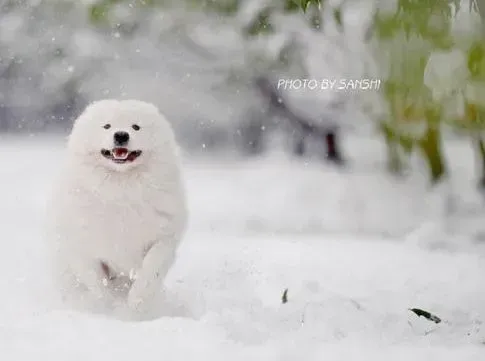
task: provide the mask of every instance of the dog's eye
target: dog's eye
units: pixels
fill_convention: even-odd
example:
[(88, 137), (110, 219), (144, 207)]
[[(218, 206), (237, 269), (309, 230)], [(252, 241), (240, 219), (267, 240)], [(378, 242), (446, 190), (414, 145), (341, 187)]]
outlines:
[(106, 124), (102, 127), (105, 129), (110, 129), (111, 127), (111, 125), (110, 124)]
[(140, 126), (136, 124), (133, 124), (132, 127), (135, 131), (139, 131), (140, 130)]

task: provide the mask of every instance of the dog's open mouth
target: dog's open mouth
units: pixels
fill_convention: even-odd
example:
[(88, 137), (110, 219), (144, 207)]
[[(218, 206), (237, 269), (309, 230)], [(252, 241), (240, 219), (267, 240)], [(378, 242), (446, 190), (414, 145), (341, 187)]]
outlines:
[(120, 147), (116, 147), (110, 150), (106, 149), (101, 149), (101, 154), (106, 158), (116, 163), (120, 164), (132, 162), (136, 160), (143, 152), (139, 150), (130, 151), (129, 149)]

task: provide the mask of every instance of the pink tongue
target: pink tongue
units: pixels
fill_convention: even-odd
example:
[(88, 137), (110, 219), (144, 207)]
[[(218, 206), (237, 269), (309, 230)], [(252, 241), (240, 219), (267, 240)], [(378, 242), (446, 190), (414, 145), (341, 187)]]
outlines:
[(128, 152), (129, 151), (125, 148), (115, 148), (114, 151), (115, 156), (117, 157), (121, 157), (125, 156)]

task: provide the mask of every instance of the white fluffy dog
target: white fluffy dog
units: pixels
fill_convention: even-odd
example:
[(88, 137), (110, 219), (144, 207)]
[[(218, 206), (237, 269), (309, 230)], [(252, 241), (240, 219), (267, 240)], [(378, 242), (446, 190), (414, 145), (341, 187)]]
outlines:
[(179, 166), (178, 149), (171, 126), (154, 105), (136, 100), (101, 100), (90, 105), (76, 121), (69, 139), (66, 163), (49, 205), (48, 238), (53, 250), (53, 264), (64, 298), (73, 306), (97, 312), (116, 310), (123, 312), (116, 316), (134, 318), (156, 317), (152, 313), (159, 305), (163, 291), (162, 283), (175, 259), (177, 249), (185, 230), (187, 215), (184, 189)]

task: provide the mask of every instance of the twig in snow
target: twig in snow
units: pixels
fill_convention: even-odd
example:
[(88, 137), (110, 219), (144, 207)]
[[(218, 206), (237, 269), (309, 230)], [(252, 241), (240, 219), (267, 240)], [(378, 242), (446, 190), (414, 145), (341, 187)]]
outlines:
[(432, 314), (429, 312), (416, 308), (411, 308), (413, 309), (408, 309), (417, 315), (419, 317), (423, 317), (437, 324), (441, 322), (442, 320), (438, 317), (437, 316)]
[(288, 289), (285, 289), (282, 296), (282, 303), (284, 304), (288, 302), (287, 293), (288, 293)]

